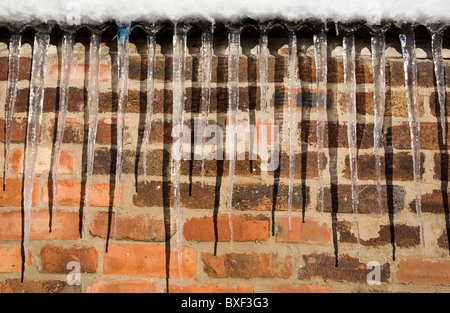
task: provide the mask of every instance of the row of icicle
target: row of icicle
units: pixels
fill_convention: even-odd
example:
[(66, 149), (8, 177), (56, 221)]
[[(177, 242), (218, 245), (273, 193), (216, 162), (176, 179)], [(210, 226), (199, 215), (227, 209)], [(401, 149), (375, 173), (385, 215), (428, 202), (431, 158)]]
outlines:
[[(30, 214), (45, 86), (46, 65), (50, 38), (49, 29), (36, 31), (34, 44), (26, 142), (23, 198), (24, 202), (23, 246), (25, 267), (28, 261), (28, 250), (30, 235)], [(182, 281), (182, 227), (180, 183), (182, 154), (181, 141), (184, 117), (185, 77), (187, 36), (188, 29), (187, 25), (179, 23), (174, 26), (173, 49), (173, 118), (172, 177), (173, 207), (175, 212), (179, 275)], [(410, 25), (404, 27), (400, 38), (404, 62), (406, 89), (414, 167), (415, 198), (422, 250), (424, 250), (424, 239), (421, 212), (420, 173), (420, 133), (417, 69), (414, 28)], [(346, 89), (347, 122), (352, 190), (352, 205), (359, 258), (361, 259), (358, 213), (359, 198), (357, 164), (357, 126), (354, 28), (348, 28), (343, 37), (344, 78)], [(236, 161), (239, 94), (240, 25), (229, 25), (228, 82), (228, 119), (229, 165), (227, 208), (231, 238), (230, 243), (232, 249), (234, 237), (232, 218), (233, 184)], [(87, 235), (89, 222), (87, 218), (90, 204), (95, 142), (97, 130), (99, 96), (98, 92), (101, 51), (101, 30), (93, 29), (90, 44), (88, 97), (89, 124), (87, 150), (87, 165), (85, 203), (83, 215), (83, 234)], [(129, 43), (130, 25), (123, 25), (119, 27), (118, 42), (118, 84), (117, 149), (114, 201), (114, 240), (116, 236), (123, 158), (123, 141), (128, 91)], [(317, 135), (319, 187), (318, 196), (318, 211), (324, 212), (323, 144), (327, 105), (327, 44), (326, 25), (315, 28), (314, 41), (317, 89)], [(299, 83), (296, 26), (286, 26), (289, 33), (288, 58), (288, 99), (289, 183), (288, 198), (289, 230), (291, 226), (295, 165), (295, 151), (297, 143), (297, 95)], [(375, 116), (374, 137), (378, 202), (381, 211), (381, 171), (380, 150), (385, 109), (385, 32), (381, 30), (372, 35), (372, 59), (373, 63)], [(59, 109), (52, 170), (54, 215), (56, 215), (58, 187), (57, 180), (58, 168), (67, 110), (70, 78), (74, 52), (74, 31), (65, 31), (63, 35)], [(6, 102), (4, 185), (6, 180), (11, 137), (11, 126), (17, 89), (21, 40), (21, 32), (14, 32), (10, 38), (9, 67)], [(202, 32), (202, 92), (201, 97), (202, 119), (201, 127), (202, 141), (202, 187), (204, 186), (206, 137), (204, 131), (208, 125), (211, 91), (211, 79), (213, 48), (213, 25)], [(144, 179), (147, 184), (147, 153), (152, 123), (154, 95), (155, 60), (157, 24), (147, 28), (148, 50), (147, 109), (143, 142)], [(432, 46), (440, 107), (442, 138), (446, 144), (445, 90), (443, 58), (442, 54), (443, 28), (433, 31)], [(266, 132), (267, 93), (268, 87), (268, 24), (260, 24), (261, 35), (259, 46), (259, 84), (261, 91), (261, 131)]]

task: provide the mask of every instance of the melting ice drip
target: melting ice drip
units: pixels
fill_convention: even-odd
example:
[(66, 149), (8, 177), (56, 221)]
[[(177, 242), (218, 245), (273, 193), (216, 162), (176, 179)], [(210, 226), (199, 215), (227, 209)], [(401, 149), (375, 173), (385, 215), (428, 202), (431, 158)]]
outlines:
[(32, 198), (35, 174), (36, 161), (39, 147), (40, 133), (45, 86), (46, 70), (48, 51), (50, 36), (48, 31), (44, 31), (38, 30), (35, 36), (34, 43), (30, 91), (27, 131), (25, 153), (24, 182), (23, 197), (24, 213), (23, 238), (24, 268), (28, 262), (28, 249), (30, 237), (30, 217), (32, 202)]
[(149, 33), (147, 36), (147, 57), (148, 61), (147, 76), (147, 108), (145, 121), (143, 157), (144, 177), (145, 184), (147, 184), (147, 161), (148, 147), (152, 126), (152, 121), (154, 102), (154, 83), (155, 71), (156, 59), (155, 55), (156, 51), (156, 34), (157, 28), (153, 26), (149, 28)]
[(178, 267), (181, 287), (183, 285), (182, 260), (182, 221), (181, 202), (180, 183), (182, 152), (182, 144), (184, 117), (185, 97), (185, 73), (186, 61), (187, 39), (187, 29), (185, 25), (180, 24), (176, 24), (173, 39), (173, 98), (172, 121), (173, 126), (172, 135), (173, 139), (172, 154), (172, 181), (173, 203), (173, 207), (175, 211), (176, 221), (177, 250), (178, 254)]
[(418, 68), (415, 51), (416, 46), (415, 41), (414, 27), (406, 25), (404, 29), (404, 33), (400, 35), (400, 39), (401, 43), (404, 62), (405, 80), (407, 101), (412, 151), (413, 157), (413, 164), (415, 192), (415, 202), (418, 221), (420, 232), (420, 240), (423, 254), (425, 249), (424, 242), (424, 237), (423, 224), (421, 214), (421, 172), (420, 137), (419, 101)]
[(21, 42), (22, 38), (20, 32), (12, 34), (10, 41), (9, 64), (8, 75), (7, 92), (6, 96), (5, 115), (5, 150), (3, 185), (4, 190), (6, 186), (6, 181), (11, 138), (11, 132), (12, 122), (18, 86), (19, 67)]
[[(259, 46), (259, 71), (260, 81), (259, 79), (261, 97), (260, 95), (260, 121), (260, 138), (259, 147), (261, 147), (267, 143), (267, 129), (266, 122), (267, 106), (268, 84), (268, 64), (269, 58), (268, 37), (267, 33), (268, 29), (268, 25), (262, 25), (260, 28), (261, 33), (260, 37)], [(264, 162), (265, 156), (264, 158), (262, 149), (260, 148), (260, 156)]]
[(228, 194), (227, 195), (227, 210), (229, 219), (230, 237), (230, 249), (233, 250), (233, 245), (234, 235), (232, 219), (232, 207), (233, 193), (237, 148), (237, 130), (238, 118), (239, 96), (239, 69), (240, 47), (240, 28), (238, 27), (231, 26), (229, 33), (229, 43), (228, 66), (228, 94), (229, 98), (228, 107), (228, 145), (229, 155), (228, 153), (229, 161)]
[(317, 137), (318, 159), (318, 176), (319, 180), (318, 203), (318, 210), (323, 213), (324, 211), (324, 182), (323, 171), (324, 163), (323, 159), (324, 149), (324, 139), (325, 121), (327, 113), (327, 39), (325, 29), (321, 29), (317, 34), (315, 34), (313, 39), (315, 51), (316, 77), (317, 85), (317, 98), (316, 102), (317, 114)]
[(118, 40), (118, 75), (119, 79), (118, 84), (118, 91), (119, 95), (118, 102), (117, 125), (117, 151), (116, 166), (115, 183), (114, 204), (115, 208), (114, 213), (115, 218), (113, 238), (116, 239), (118, 219), (118, 212), (120, 204), (121, 186), (121, 177), (123, 165), (124, 147), (124, 143), (125, 121), (128, 97), (129, 67), (129, 38), (131, 26), (127, 25), (119, 29)]
[(54, 148), (52, 175), (53, 189), (53, 206), (56, 214), (57, 204), (58, 185), (57, 178), (58, 170), (62, 145), (68, 105), (70, 78), (73, 60), (74, 48), (74, 38), (72, 32), (65, 32), (62, 39), (62, 61), (61, 70), (60, 93), (59, 111), (58, 118), (56, 137)]
[(289, 216), (288, 218), (289, 230), (292, 230), (292, 210), (294, 189), (295, 167), (295, 152), (297, 144), (297, 100), (298, 78), (298, 68), (297, 45), (297, 38), (294, 31), (290, 31), (289, 37), (288, 76), (288, 113), (289, 117), (288, 126), (289, 166), (289, 178), (288, 201), (288, 212)]
[(375, 115), (374, 132), (374, 150), (376, 170), (377, 190), (377, 198), (380, 214), (382, 210), (381, 195), (382, 192), (381, 187), (381, 154), (380, 149), (383, 130), (385, 107), (385, 96), (386, 92), (385, 83), (385, 67), (386, 63), (385, 58), (385, 35), (383, 31), (374, 35), (371, 40), (372, 50), (373, 78), (374, 76), (374, 111)]
[(343, 37), (344, 59), (344, 79), (346, 86), (346, 97), (347, 119), (347, 127), (350, 163), (352, 190), (352, 207), (354, 219), (354, 224), (357, 240), (358, 252), (359, 258), (361, 261), (360, 240), (358, 217), (359, 196), (357, 162), (357, 121), (356, 98), (356, 71), (355, 48), (355, 38), (353, 30), (351, 31)]
[(85, 235), (88, 235), (89, 221), (88, 217), (90, 205), (92, 178), (93, 171), (95, 146), (97, 131), (99, 104), (99, 94), (98, 90), (99, 80), (99, 72), (101, 52), (101, 37), (100, 32), (94, 31), (91, 36), (90, 41), (89, 72), (88, 99), (89, 120), (89, 124), (87, 148), (87, 160), (85, 201), (85, 205), (83, 215), (83, 226)]
[(205, 163), (206, 153), (205, 149), (207, 137), (205, 131), (208, 125), (209, 121), (210, 106), (211, 94), (211, 86), (212, 64), (213, 42), (213, 28), (211, 25), (211, 30), (207, 30), (202, 33), (202, 99), (201, 103), (202, 111), (202, 121), (201, 125), (202, 143), (202, 154), (201, 177), (201, 182), (202, 188), (204, 187), (205, 167)]

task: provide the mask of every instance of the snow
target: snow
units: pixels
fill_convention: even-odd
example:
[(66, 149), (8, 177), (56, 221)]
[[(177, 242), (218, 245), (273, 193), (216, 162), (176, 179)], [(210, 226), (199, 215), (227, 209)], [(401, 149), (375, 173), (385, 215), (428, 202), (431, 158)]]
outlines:
[(125, 22), (135, 21), (196, 19), (211, 20), (235, 20), (246, 17), (262, 20), (268, 20), (278, 18), (289, 20), (313, 19), (345, 22), (352, 21), (362, 21), (376, 22), (382, 19), (398, 22), (418, 22), (422, 23), (445, 22), (450, 19), (450, 0), (424, 0), (420, 1), (398, 0), (374, 0), (370, 1), (352, 0), (317, 0), (313, 1), (303, 0), (276, 1), (270, 0), (230, 0), (226, 1), (218, 0), (136, 0), (132, 1), (116, 0), (70, 0), (66, 1), (54, 0), (1, 0), (0, 5), (0, 20), (5, 22), (24, 21), (46, 22), (52, 20), (62, 23), (72, 21), (76, 24), (85, 23), (98, 23), (113, 20)]

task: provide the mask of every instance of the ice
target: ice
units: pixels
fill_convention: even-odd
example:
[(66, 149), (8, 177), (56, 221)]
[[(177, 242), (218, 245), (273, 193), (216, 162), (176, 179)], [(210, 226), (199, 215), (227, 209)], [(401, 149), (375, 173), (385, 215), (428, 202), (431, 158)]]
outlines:
[(210, 110), (211, 88), (212, 64), (213, 42), (213, 31), (212, 27), (210, 29), (203, 31), (202, 36), (202, 103), (202, 121), (201, 125), (202, 149), (201, 181), (202, 188), (204, 187), (205, 167), (205, 163), (206, 153), (205, 149), (206, 143), (206, 138), (205, 131), (208, 124)]
[(5, 189), (8, 166), (9, 153), (10, 149), (11, 135), (11, 128), (13, 115), (17, 92), (18, 84), (19, 67), (20, 57), (21, 40), (22, 40), (21, 34), (18, 32), (12, 34), (10, 39), (9, 52), (9, 62), (7, 90), (6, 98), (5, 111), (5, 151), (3, 185), (3, 189)]
[(355, 48), (355, 38), (353, 30), (351, 30), (343, 37), (344, 59), (344, 79), (346, 87), (347, 128), (350, 164), (352, 191), (352, 206), (356, 236), (357, 240), (358, 252), (359, 259), (361, 260), (360, 242), (360, 238), (358, 218), (359, 194), (358, 185), (357, 156), (357, 121), (356, 98), (356, 71)]
[(23, 242), (24, 260), (24, 265), (28, 264), (28, 249), (30, 237), (30, 217), (32, 202), (32, 198), (35, 175), (36, 161), (38, 152), (39, 144), (45, 86), (46, 68), (50, 36), (48, 31), (40, 30), (35, 35), (33, 50), (32, 71), (31, 76), (29, 105), (27, 129), (25, 154), (23, 200), (24, 212)]
[(145, 184), (147, 184), (147, 163), (148, 145), (151, 131), (152, 127), (152, 121), (154, 101), (154, 89), (155, 67), (156, 61), (155, 57), (156, 47), (156, 32), (157, 30), (155, 26), (151, 26), (148, 30), (149, 32), (147, 36), (147, 56), (148, 60), (147, 75), (147, 109), (146, 113), (145, 124), (143, 148), (143, 156), (144, 178)]
[(317, 114), (317, 137), (318, 159), (318, 176), (319, 180), (318, 203), (318, 210), (323, 213), (324, 211), (324, 182), (323, 171), (324, 163), (323, 159), (324, 149), (324, 137), (325, 121), (327, 114), (327, 39), (325, 29), (321, 28), (313, 37), (315, 52), (316, 75), (317, 87), (317, 98), (316, 102)]
[(423, 225), (421, 213), (421, 172), (420, 137), (419, 101), (418, 84), (418, 68), (415, 51), (416, 46), (415, 39), (414, 28), (408, 24), (403, 27), (403, 32), (400, 36), (404, 63), (406, 94), (407, 101), (410, 130), (412, 154), (413, 154), (414, 187), (415, 200), (418, 222), (420, 230), (420, 240), (423, 254), (425, 249)]
[(289, 158), (289, 181), (288, 198), (289, 230), (292, 230), (292, 209), (295, 172), (295, 157), (297, 142), (297, 100), (298, 78), (298, 66), (297, 43), (297, 38), (295, 32), (291, 31), (289, 35), (288, 77), (288, 112), (289, 118), (288, 122)]
[(124, 147), (124, 143), (125, 121), (128, 97), (129, 69), (129, 38), (131, 26), (129, 24), (124, 26), (120, 27), (118, 37), (118, 94), (119, 92), (118, 101), (117, 124), (117, 152), (116, 163), (115, 186), (114, 201), (115, 211), (115, 218), (113, 238), (116, 239), (117, 230), (118, 212), (120, 204), (121, 186), (121, 178), (123, 165)]
[(85, 202), (85, 206), (83, 214), (83, 225), (85, 234), (87, 237), (89, 226), (89, 221), (88, 217), (90, 206), (91, 189), (95, 150), (95, 145), (97, 132), (98, 122), (99, 98), (99, 93), (98, 89), (99, 81), (99, 72), (101, 52), (101, 32), (94, 31), (91, 36), (90, 41), (89, 72), (88, 99), (89, 121), (88, 139), (87, 148), (87, 160)]
[(381, 141), (383, 134), (383, 129), (385, 109), (385, 94), (386, 90), (385, 85), (385, 68), (386, 64), (385, 55), (385, 51), (386, 47), (385, 42), (385, 36), (384, 32), (379, 32), (373, 36), (371, 40), (372, 44), (372, 59), (374, 83), (374, 111), (375, 115), (374, 132), (374, 150), (376, 170), (377, 190), (377, 201), (381, 213), (382, 208), (381, 199), (381, 159), (380, 151)]
[(62, 40), (62, 58), (61, 69), (60, 92), (59, 110), (57, 128), (54, 150), (52, 174), (53, 190), (53, 208), (56, 215), (58, 187), (57, 177), (60, 158), (61, 147), (63, 139), (64, 130), (66, 119), (68, 104), (69, 89), (71, 70), (73, 61), (74, 45), (74, 38), (72, 32), (64, 32)]
[(233, 249), (234, 232), (233, 230), (232, 215), (234, 179), (236, 162), (237, 146), (237, 132), (238, 120), (239, 98), (239, 69), (240, 47), (240, 28), (234, 25), (229, 27), (229, 42), (228, 65), (228, 125), (227, 132), (228, 142), (227, 146), (229, 162), (228, 192), (227, 197), (227, 210), (229, 219), (230, 237), (230, 248)]
[(176, 231), (178, 258), (178, 265), (179, 275), (181, 282), (181, 286), (183, 285), (182, 260), (182, 219), (181, 204), (180, 183), (182, 152), (181, 138), (183, 137), (184, 111), (185, 103), (185, 73), (186, 61), (187, 39), (187, 27), (183, 24), (176, 24), (173, 39), (173, 100), (172, 125), (173, 129), (172, 136), (174, 140), (172, 150), (172, 181), (173, 203), (173, 207), (175, 211), (176, 223)]
[(446, 123), (447, 125), (445, 102), (446, 104), (446, 97), (445, 74), (445, 69), (443, 57), (442, 53), (443, 45), (443, 40), (444, 30), (439, 30), (441, 31), (433, 32), (432, 39), (432, 49), (437, 86), (439, 103), (440, 109), (440, 120), (442, 132), (442, 136), (443, 144), (446, 145), (447, 131)]

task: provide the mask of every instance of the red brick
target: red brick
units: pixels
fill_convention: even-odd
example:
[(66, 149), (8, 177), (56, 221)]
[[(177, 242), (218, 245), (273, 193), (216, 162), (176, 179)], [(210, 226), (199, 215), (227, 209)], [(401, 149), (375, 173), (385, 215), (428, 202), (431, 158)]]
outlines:
[(287, 242), (304, 243), (306, 242), (320, 244), (325, 244), (331, 241), (331, 234), (326, 224), (327, 223), (319, 224), (312, 220), (306, 219), (304, 224), (301, 218), (293, 217), (291, 223), (292, 228), (293, 229), (289, 230), (289, 217), (284, 217), (277, 220), (277, 225), (278, 229), (276, 237), (277, 242)]
[(442, 259), (433, 259), (429, 258), (419, 259), (412, 258), (410, 259), (404, 259), (400, 260), (396, 273), (396, 277), (399, 282), (406, 284), (425, 285), (448, 286), (450, 285), (450, 261)]
[[(318, 153), (309, 151), (310, 152), (304, 153), (296, 154), (295, 159), (295, 170), (294, 177), (297, 179), (302, 179), (304, 178), (309, 179), (313, 179), (318, 177)], [(289, 156), (285, 153), (281, 153), (280, 158), (279, 169), (278, 167), (279, 176), (284, 178), (289, 177)], [(326, 165), (328, 161), (327, 157), (325, 153), (323, 153), (323, 166), (327, 166)], [(271, 171), (268, 173), (273, 176), (275, 172)]]
[[(65, 174), (73, 174), (77, 167), (77, 160), (74, 156), (72, 151), (62, 150), (60, 154), (60, 160), (58, 169), (58, 173)], [(49, 172), (50, 167), (53, 157), (52, 149), (46, 148), (40, 148), (36, 162), (36, 167), (35, 169), (36, 173), (42, 173)], [(9, 159), (9, 167), (12, 173), (17, 174), (22, 174), (23, 172), (24, 153), (22, 149), (12, 149)]]
[[(336, 261), (334, 256), (323, 254), (312, 253), (310, 254), (303, 255), (303, 258), (305, 265), (298, 270), (298, 278), (301, 280), (312, 279), (310, 278), (318, 277), (327, 280), (358, 282), (365, 283), (367, 279), (367, 276), (371, 270), (366, 268), (366, 264), (359, 262), (357, 258), (350, 257), (349, 255), (340, 255), (338, 261), (338, 265), (336, 268)], [(390, 267), (388, 262), (380, 266), (381, 276), (381, 282), (388, 282), (390, 275)]]
[[(20, 142), (25, 142), (27, 127), (27, 119), (25, 118), (13, 118), (11, 125), (11, 142), (15, 143)], [(5, 142), (5, 121), (4, 119), (0, 119), (0, 140), (4, 142)]]
[(173, 285), (169, 285), (169, 293), (253, 293), (253, 287), (246, 285), (237, 284), (236, 287), (231, 286), (211, 284), (205, 285), (197, 285), (191, 285), (183, 286)]
[(87, 287), (86, 293), (156, 293), (156, 285), (154, 281), (148, 280), (135, 279), (128, 281), (110, 281), (100, 280), (96, 282), (92, 285)]
[(295, 285), (279, 284), (281, 285), (270, 286), (270, 292), (273, 293), (330, 293), (330, 287), (328, 286), (303, 285), (293, 286)]
[(67, 282), (55, 280), (38, 280), (38, 281), (26, 279), (23, 282), (19, 279), (8, 279), (4, 282), (0, 282), (0, 293), (40, 293), (38, 294), (47, 293), (81, 293), (81, 286), (71, 286), (66, 283)]
[[(76, 206), (80, 205), (81, 185), (79, 181), (71, 180), (59, 180), (58, 183), (58, 196), (57, 201), (58, 205), (65, 206)], [(90, 205), (94, 207), (96, 206), (101, 207), (110, 207), (110, 185), (106, 183), (101, 183), (99, 184), (93, 184), (91, 190), (91, 200)], [(49, 203), (48, 188), (48, 182), (45, 182), (42, 188), (41, 193), (41, 200), (45, 203)], [(123, 198), (123, 193), (121, 193), (121, 197), (120, 201), (122, 204)]]
[[(89, 71), (89, 64), (83, 64), (77, 63), (79, 64), (73, 64), (71, 70), (70, 81), (84, 81), (86, 78)], [(100, 64), (99, 71), (99, 81), (106, 81), (110, 79), (109, 65), (105, 64)], [(50, 73), (53, 78), (57, 80), (59, 78), (59, 74), (61, 70), (61, 63), (51, 65)]]
[[(0, 246), (0, 273), (4, 273), (21, 272), (22, 270), (22, 262), (21, 247), (6, 247)], [(30, 260), (31, 262), (31, 257)]]
[[(0, 188), (0, 207), (21, 207), (23, 198), (23, 183), (22, 179), (6, 179), (6, 187), (4, 191), (3, 188)], [(38, 195), (38, 183), (35, 178), (33, 186), (32, 201), (33, 207), (37, 203)], [(3, 179), (0, 179), (0, 184), (3, 185)]]
[[(444, 195), (446, 200), (448, 198), (448, 194), (443, 195), (442, 191), (435, 190), (431, 193), (423, 194), (421, 196), (421, 206), (422, 212), (438, 214), (445, 214), (446, 207), (448, 204), (444, 202)], [(416, 212), (416, 201), (414, 200), (410, 202), (409, 207), (412, 212)]]
[[(77, 240), (79, 237), (79, 231), (78, 227), (79, 221), (79, 214), (75, 212), (64, 212), (60, 211), (55, 215), (53, 215), (52, 232), (49, 232), (49, 214), (48, 210), (44, 210), (40, 211), (31, 211), (30, 239), (35, 240), (53, 240), (57, 239), (66, 240)], [(7, 240), (18, 241), (22, 239), (22, 215), (21, 211), (0, 212), (0, 240)]]
[(204, 271), (209, 277), (222, 278), (254, 278), (258, 277), (263, 278), (288, 278), (291, 276), (293, 269), (291, 256), (282, 257), (275, 254), (262, 254), (250, 253), (246, 254), (230, 253), (221, 256), (217, 256), (207, 253), (202, 253), (201, 258), (204, 263)]
[(66, 269), (69, 262), (75, 261), (79, 263), (81, 273), (94, 273), (97, 271), (98, 263), (98, 251), (93, 247), (87, 247), (73, 246), (66, 248), (59, 246), (48, 245), (41, 248), (40, 256), (42, 265), (40, 272), (43, 273), (68, 273), (72, 271), (72, 269)]
[[(186, 240), (207, 241), (230, 241), (230, 232), (228, 216), (218, 216), (216, 222), (213, 217), (192, 218), (187, 220), (184, 225), (184, 229), (183, 233)], [(269, 239), (269, 218), (262, 215), (256, 216), (245, 215), (243, 216), (233, 216), (232, 219), (234, 235), (234, 241), (264, 241)], [(217, 227), (217, 240), (215, 233)]]
[[(116, 231), (116, 240), (127, 240), (146, 241), (161, 242), (165, 241), (166, 237), (164, 220), (157, 218), (143, 215), (135, 216), (125, 216), (122, 214), (118, 214), (118, 222)], [(109, 214), (106, 212), (99, 212), (91, 223), (90, 232), (93, 236), (104, 238), (107, 238), (108, 226), (108, 218)], [(111, 227), (115, 228), (115, 219), (112, 219), (111, 223), (112, 223)], [(171, 237), (174, 233), (176, 231), (172, 228)]]
[[(104, 256), (103, 273), (105, 274), (120, 275), (139, 276), (166, 277), (166, 248), (162, 246), (134, 245), (112, 245)], [(191, 248), (183, 248), (182, 253), (182, 272), (184, 278), (190, 278), (194, 277), (196, 270), (196, 251)], [(176, 251), (171, 251), (170, 256), (169, 273), (170, 277), (179, 277), (178, 264), (178, 255)]]
[[(31, 77), (31, 68), (32, 60), (29, 58), (25, 57), (21, 57), (19, 61), (19, 73), (18, 77), (19, 81), (22, 80), (29, 80)], [(2, 81), (6, 81), (8, 77), (8, 70), (9, 58), (7, 57), (3, 57), (1, 58), (0, 59), (0, 80)]]

